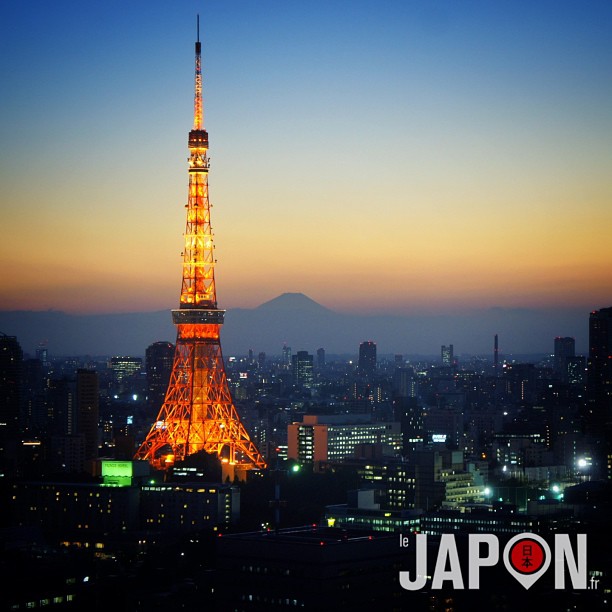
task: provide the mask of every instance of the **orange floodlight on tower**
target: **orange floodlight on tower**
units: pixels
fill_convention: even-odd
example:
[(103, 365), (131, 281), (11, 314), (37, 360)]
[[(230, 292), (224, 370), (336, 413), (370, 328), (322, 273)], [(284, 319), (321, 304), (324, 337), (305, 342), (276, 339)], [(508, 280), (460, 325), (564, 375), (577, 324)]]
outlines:
[(134, 458), (145, 460), (158, 469), (165, 469), (189, 455), (201, 451), (216, 454), (226, 468), (225, 473), (265, 467), (265, 461), (256, 446), (250, 438), (236, 411), (228, 385), (220, 343), (220, 328), (223, 323), (225, 311), (217, 308), (214, 269), (215, 264), (208, 192), (208, 134), (204, 127), (202, 92), (201, 48), (198, 17), (198, 34), (195, 46), (195, 93), (193, 129), (189, 133), (189, 187), (182, 271), (182, 282), (179, 308), (172, 311), (173, 322), (177, 327), (177, 338), (173, 366), (165, 399), (158, 416)]

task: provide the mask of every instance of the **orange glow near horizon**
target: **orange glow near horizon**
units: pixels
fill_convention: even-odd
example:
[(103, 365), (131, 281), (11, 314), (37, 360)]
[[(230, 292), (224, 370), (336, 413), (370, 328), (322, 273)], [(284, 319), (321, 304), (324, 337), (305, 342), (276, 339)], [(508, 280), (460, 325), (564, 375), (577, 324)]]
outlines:
[[(189, 286), (180, 287), (181, 266), (190, 267), (183, 237), (187, 194), (185, 136), (191, 124), (193, 70), (184, 40), (193, 22), (192, 8), (162, 8), (150, 13), (147, 40), (134, 30), (131, 20), (101, 7), (100, 26), (112, 40), (123, 31), (122, 45), (100, 47), (94, 38), (74, 39), (87, 25), (85, 12), (66, 15), (41, 7), (34, 20), (18, 3), (7, 36), (15, 38), (4, 60), (9, 104), (4, 117), (0, 172), (0, 310), (57, 310), (80, 314), (149, 311), (176, 308), (180, 293), (184, 303), (207, 303), (216, 292), (219, 308), (252, 308), (285, 292), (302, 292), (330, 309), (354, 313), (440, 311), (498, 306), (533, 308), (579, 307), (589, 311), (612, 304), (612, 262), (611, 99), (608, 32), (612, 11), (599, 6), (588, 12), (571, 5), (544, 20), (536, 3), (528, 9), (493, 3), (477, 19), (449, 7), (448, 24), (432, 38), (430, 26), (396, 3), (385, 12), (355, 10), (353, 28), (343, 29), (335, 10), (315, 49), (298, 28), (285, 57), (275, 37), (262, 38), (248, 20), (240, 23), (211, 6), (203, 68), (211, 158), (212, 248), (203, 274), (201, 265), (191, 267)], [(244, 4), (250, 20), (280, 34), (319, 19), (318, 13), (298, 5), (274, 16)], [(36, 46), (29, 46), (32, 25), (49, 56), (40, 68), (46, 103), (44, 121), (33, 126), (31, 117), (38, 109), (29, 76)], [(105, 97), (82, 85), (94, 52)], [(154, 70), (141, 71), (143, 47)], [(194, 126), (203, 126), (196, 102)], [(365, 34), (372, 53), (362, 55)], [(202, 169), (208, 160), (190, 159)], [(61, 35), (46, 27), (50, 19)], [(559, 29), (545, 27), (553, 18)]]
[[(360, 312), (385, 308), (453, 308), (458, 300), (467, 307), (490, 305), (540, 307), (562, 304), (597, 308), (611, 300), (612, 257), (609, 236), (612, 218), (610, 211), (579, 223), (575, 218), (548, 222), (532, 218), (524, 223), (508, 220), (505, 225), (482, 221), (472, 229), (461, 223), (410, 220), (409, 211), (390, 224), (371, 218), (366, 234), (364, 217), (341, 220), (332, 212), (317, 219), (296, 220), (295, 226), (273, 222), (271, 214), (254, 233), (252, 218), (230, 218), (231, 201), (215, 209), (223, 224), (217, 224), (220, 308), (253, 307), (287, 291), (302, 292), (330, 308)], [(132, 220), (128, 211), (117, 229), (99, 227), (96, 242), (90, 243), (78, 231), (72, 239), (59, 230), (58, 239), (38, 241), (46, 246), (24, 252), (20, 235), (9, 231), (0, 247), (1, 309), (55, 309), (75, 313), (146, 311), (176, 307), (177, 279), (180, 273), (179, 243), (167, 234), (181, 235), (176, 222), (151, 225), (144, 240), (131, 235)]]
[[(460, 303), (464, 308), (490, 306), (534, 307), (577, 306), (593, 310), (611, 301), (612, 248), (608, 245), (612, 216), (609, 211), (579, 224), (575, 218), (554, 222), (531, 217), (529, 223), (508, 220), (505, 227), (483, 219), (472, 229), (465, 223), (412, 221), (408, 210), (393, 223), (371, 218), (366, 236), (364, 217), (342, 220), (333, 211), (317, 220), (305, 219), (290, 225), (267, 218), (254, 233), (252, 217), (232, 217), (228, 212), (231, 201), (215, 209), (222, 222), (215, 227), (219, 239), (217, 288), (220, 308), (254, 307), (284, 292), (301, 292), (332, 309), (355, 312), (385, 310), (410, 311), (414, 309), (452, 310)], [(61, 238), (40, 249), (23, 252), (20, 236), (9, 232), (0, 247), (1, 310), (60, 310), (72, 313), (99, 313), (159, 310), (176, 307), (180, 268), (179, 222), (151, 225), (145, 240), (137, 239), (128, 232), (131, 222), (127, 211), (122, 225), (115, 229), (101, 227), (93, 244), (76, 232), (76, 239)], [(166, 235), (175, 231), (175, 240)]]

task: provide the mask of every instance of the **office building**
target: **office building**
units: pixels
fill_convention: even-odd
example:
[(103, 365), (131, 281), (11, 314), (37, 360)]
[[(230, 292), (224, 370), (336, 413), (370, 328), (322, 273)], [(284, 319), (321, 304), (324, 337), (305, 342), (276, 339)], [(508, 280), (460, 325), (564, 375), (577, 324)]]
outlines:
[(142, 370), (142, 358), (138, 357), (120, 356), (110, 357), (108, 364), (109, 369), (113, 372), (114, 381), (120, 384)]
[(462, 444), (464, 431), (463, 426), (463, 412), (461, 406), (450, 402), (443, 403), (439, 406), (433, 406), (426, 409), (422, 412), (423, 433), (426, 443), (438, 443), (456, 448), (460, 448)]
[(566, 367), (565, 372), (566, 378), (564, 381), (571, 385), (583, 387), (586, 381), (586, 372), (587, 364), (585, 356), (574, 356), (566, 358)]
[(359, 349), (358, 373), (363, 376), (370, 376), (374, 375), (376, 371), (377, 355), (377, 350), (376, 343), (372, 341), (365, 341), (360, 344)]
[(610, 414), (612, 410), (612, 307), (591, 312), (589, 322), (589, 352), (587, 370), (587, 391), (589, 400), (597, 412)]
[(612, 478), (612, 307), (602, 309), (591, 312), (589, 322), (589, 352), (587, 368), (587, 431), (592, 441), (594, 464), (592, 470), (592, 477)]
[(400, 423), (394, 422), (372, 422), (364, 419), (364, 415), (304, 415), (303, 422), (288, 424), (288, 458), (297, 460), (301, 463), (336, 461), (341, 461), (354, 455), (356, 447), (361, 444), (372, 444), (379, 443), (389, 448), (390, 454), (401, 454), (402, 440)]
[(496, 378), (499, 374), (499, 343), (498, 334), (495, 334), (494, 338), (494, 342), (493, 365), (493, 369), (494, 375)]
[(554, 342), (554, 370), (555, 372), (563, 382), (568, 382), (568, 363), (570, 359), (575, 357), (575, 339), (571, 337), (555, 337)]
[(282, 363), (285, 368), (290, 368), (292, 364), (292, 351), (291, 347), (286, 345), (283, 346), (282, 353)]
[(85, 456), (87, 461), (98, 458), (99, 436), (99, 390), (98, 373), (92, 370), (81, 369), (77, 370), (76, 387), (77, 419), (77, 432), (85, 437)]
[(187, 533), (220, 526), (228, 526), (238, 520), (240, 513), (240, 492), (238, 487), (225, 484), (198, 482), (169, 482), (169, 483), (141, 486), (140, 512), (143, 529)]
[(168, 386), (173, 363), (175, 348), (171, 342), (159, 341), (148, 346), (145, 352), (145, 361), (147, 384), (147, 404), (151, 410), (157, 413), (163, 403)]
[(454, 364), (454, 349), (452, 344), (448, 345), (441, 345), (441, 361), (443, 366), (448, 367), (452, 367)]
[(421, 510), (391, 510), (387, 508), (382, 508), (380, 504), (371, 500), (375, 490), (361, 490), (348, 492), (349, 503), (329, 505), (325, 507), (323, 520), (326, 525), (337, 529), (345, 529), (384, 532), (400, 532), (407, 533), (413, 531), (419, 531)]
[(0, 471), (12, 473), (16, 472), (16, 445), (20, 427), (20, 415), (23, 357), (23, 351), (16, 337), (0, 333)]
[(418, 383), (413, 369), (405, 367), (397, 367), (394, 372), (393, 379), (393, 398), (416, 398), (418, 394)]
[(537, 518), (523, 514), (518, 514), (511, 508), (494, 511), (486, 506), (475, 505), (471, 511), (457, 511), (445, 509), (423, 515), (420, 520), (422, 533), (438, 536), (448, 533), (460, 534), (493, 533), (499, 535), (513, 535), (528, 532), (539, 532), (539, 522)]
[(16, 436), (19, 427), (23, 357), (23, 351), (16, 337), (0, 333), (0, 441)]
[(294, 355), (292, 357), (292, 365), (293, 381), (295, 385), (308, 388), (312, 386), (313, 382), (313, 356), (306, 351), (299, 351)]
[(58, 436), (73, 435), (77, 434), (77, 425), (78, 419), (76, 397), (76, 382), (67, 378), (49, 380), (48, 385), (46, 398), (47, 408), (47, 432), (53, 435)]
[(151, 483), (148, 463), (141, 461), (124, 461), (102, 460), (99, 465), (103, 483), (88, 482), (20, 481), (11, 485), (10, 501), (7, 510), (7, 524), (13, 527), (45, 527), (47, 534), (60, 541), (82, 547), (94, 547), (101, 550), (118, 538), (140, 538), (143, 530), (150, 534), (161, 532), (166, 534), (195, 533), (203, 529), (227, 526), (238, 520), (240, 511), (240, 495), (237, 487), (226, 483), (208, 483), (203, 481)]
[(398, 569), (406, 555), (398, 545), (396, 536), (391, 534), (333, 529), (309, 526), (275, 531), (229, 534), (217, 539), (217, 565), (215, 591), (219, 610), (247, 610), (267, 612), (274, 610), (394, 610), (402, 601), (402, 593), (397, 578)]

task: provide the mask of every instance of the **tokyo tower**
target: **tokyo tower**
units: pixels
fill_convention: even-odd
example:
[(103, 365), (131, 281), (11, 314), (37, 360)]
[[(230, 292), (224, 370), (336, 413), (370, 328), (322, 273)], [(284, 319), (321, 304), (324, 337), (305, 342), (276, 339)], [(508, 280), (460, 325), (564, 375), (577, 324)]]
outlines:
[(172, 311), (173, 322), (177, 327), (177, 338), (172, 370), (163, 405), (155, 422), (135, 455), (135, 459), (146, 460), (157, 469), (166, 469), (187, 456), (200, 451), (216, 454), (222, 463), (224, 476), (242, 474), (245, 470), (266, 468), (265, 461), (248, 434), (238, 415), (229, 390), (220, 343), (220, 328), (223, 323), (225, 311), (217, 308), (214, 269), (215, 264), (208, 192), (209, 148), (208, 134), (204, 127), (202, 92), (201, 49), (198, 18), (198, 31), (195, 46), (195, 84), (194, 123), (188, 139), (189, 157), (189, 179), (186, 226), (182, 268), (182, 282), (179, 308)]

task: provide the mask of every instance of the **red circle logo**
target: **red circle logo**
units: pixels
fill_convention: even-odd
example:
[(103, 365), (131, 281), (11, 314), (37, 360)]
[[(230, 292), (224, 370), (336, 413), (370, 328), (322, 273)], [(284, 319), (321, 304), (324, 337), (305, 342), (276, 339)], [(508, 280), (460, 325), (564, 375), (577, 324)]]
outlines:
[(515, 542), (510, 549), (509, 558), (510, 563), (514, 570), (522, 574), (528, 575), (536, 572), (544, 565), (546, 558), (546, 552), (539, 542), (530, 538), (524, 538)]

